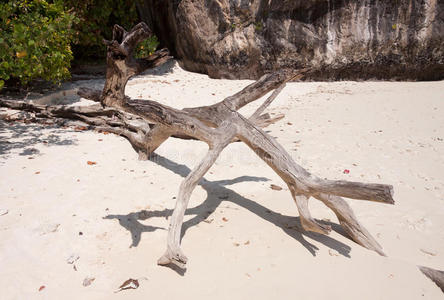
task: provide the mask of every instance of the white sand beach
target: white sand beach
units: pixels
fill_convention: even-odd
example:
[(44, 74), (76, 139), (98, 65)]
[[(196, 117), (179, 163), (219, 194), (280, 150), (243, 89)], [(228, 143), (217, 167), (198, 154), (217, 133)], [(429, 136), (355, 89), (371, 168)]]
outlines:
[[(297, 209), (287, 188), (279, 177), (243, 143), (229, 145), (192, 194), (186, 218), (182, 249), (189, 259), (186, 272), (156, 265), (157, 259), (164, 253), (169, 220), (181, 181), (203, 156), (207, 148), (204, 143), (171, 138), (156, 151), (158, 155), (151, 161), (139, 161), (137, 154), (124, 138), (112, 134), (33, 124), (0, 122), (0, 299), (321, 299), (444, 299), (441, 290), (418, 270), (417, 264), (444, 271), (444, 82), (299, 82), (289, 83), (267, 111), (274, 114), (285, 113), (284, 119), (266, 128), (302, 167), (323, 178), (391, 184), (394, 188), (395, 205), (347, 199), (357, 217), (383, 247), (387, 257), (383, 257), (358, 245), (344, 235), (333, 212), (315, 199), (310, 200), (310, 209), (314, 218), (334, 223), (330, 236), (304, 232), (300, 226)], [(209, 79), (207, 75), (185, 72), (175, 62), (132, 79), (127, 86), (127, 96), (138, 99), (152, 99), (176, 108), (209, 105), (233, 94), (252, 82)], [(139, 288), (114, 292), (128, 278), (139, 279)], [(85, 85), (98, 87), (104, 80), (77, 81), (71, 88)], [(262, 101), (257, 101), (241, 111), (248, 117)], [(72, 89), (65, 94), (68, 102), (76, 98)], [(83, 286), (84, 278), (95, 278), (89, 286)], [(282, 186), (280, 191), (271, 189), (270, 184)], [(55, 100), (49, 97), (39, 101), (46, 103)], [(82, 105), (90, 103), (81, 98)]]

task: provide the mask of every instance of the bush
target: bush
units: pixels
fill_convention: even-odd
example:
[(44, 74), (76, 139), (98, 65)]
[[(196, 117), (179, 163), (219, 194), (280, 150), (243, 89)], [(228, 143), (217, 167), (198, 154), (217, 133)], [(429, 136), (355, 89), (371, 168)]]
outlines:
[(98, 58), (104, 58), (106, 55), (106, 49), (103, 43), (103, 38), (110, 40), (112, 36), (112, 31), (114, 24), (118, 24), (128, 30), (138, 23), (139, 18), (137, 12), (134, 0), (85, 0), (81, 1), (75, 0), (64, 0), (65, 8), (74, 11), (80, 22), (74, 26), (76, 33), (76, 37), (73, 44), (74, 55), (76, 59), (85, 60), (92, 60)]
[(0, 4), (0, 89), (6, 80), (13, 79), (18, 80), (21, 84), (25, 84), (34, 79), (39, 78), (50, 81), (57, 82), (70, 76), (68, 68), (73, 57), (70, 45), (74, 32), (71, 25), (77, 20), (75, 16), (64, 9), (63, 1), (54, 0), (51, 4), (44, 0), (11, 0)]
[(154, 53), (156, 49), (159, 44), (157, 37), (154, 35), (147, 39), (146, 39), (140, 43), (138, 45), (135, 52), (135, 56), (138, 58), (142, 58)]

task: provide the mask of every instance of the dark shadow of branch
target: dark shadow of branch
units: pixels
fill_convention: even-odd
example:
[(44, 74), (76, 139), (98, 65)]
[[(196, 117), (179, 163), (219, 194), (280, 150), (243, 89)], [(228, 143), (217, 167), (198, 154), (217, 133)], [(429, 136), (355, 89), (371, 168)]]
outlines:
[[(5, 155), (14, 150), (19, 149), (23, 149), (19, 155), (26, 156), (39, 154), (39, 150), (33, 147), (39, 144), (42, 144), (46, 146), (63, 145), (74, 145), (77, 141), (74, 139), (61, 138), (59, 134), (69, 132), (75, 132), (68, 129), (63, 129), (54, 125), (50, 125), (26, 124), (15, 122), (10, 122), (0, 121), (0, 155)], [(43, 133), (43, 130), (51, 130), (48, 132)]]
[[(199, 205), (195, 207), (186, 209), (185, 215), (193, 215), (194, 217), (183, 223), (182, 232), (182, 238), (189, 228), (198, 224), (205, 220), (220, 206), (223, 201), (228, 201), (246, 209), (263, 219), (280, 228), (287, 234), (300, 242), (314, 257), (319, 249), (303, 237), (306, 236), (321, 243), (330, 248), (334, 249), (343, 256), (350, 257), (351, 247), (332, 238), (321, 234), (304, 231), (301, 227), (299, 217), (287, 216), (269, 209), (254, 201), (244, 197), (233, 191), (225, 187), (225, 186), (241, 182), (250, 181), (260, 182), (269, 180), (263, 177), (243, 176), (231, 180), (209, 181), (204, 178), (198, 183), (207, 193), (207, 199)], [(165, 209), (163, 210), (148, 211), (144, 210), (136, 213), (131, 213), (127, 215), (118, 215), (119, 222), (125, 218), (130, 219), (134, 222), (139, 222), (136, 220), (145, 220), (154, 217), (162, 217), (167, 218), (172, 215), (173, 209)], [(185, 178), (191, 170), (184, 165), (176, 163), (162, 156), (156, 154), (151, 157), (151, 160), (161, 166), (166, 168)], [(132, 223), (131, 227), (127, 224), (121, 225), (130, 231), (133, 237), (133, 246), (137, 246), (141, 233), (153, 231), (152, 228), (144, 228), (144, 224), (139, 226)], [(338, 225), (331, 223), (333, 229), (343, 235), (343, 232)], [(111, 215), (104, 218), (109, 219), (116, 218), (116, 216)]]
[(132, 242), (129, 248), (134, 247), (138, 245), (141, 239), (141, 232), (153, 232), (158, 229), (165, 230), (165, 228), (153, 226), (145, 225), (140, 223), (139, 220), (145, 220), (149, 218), (144, 216), (147, 211), (142, 211), (140, 212), (132, 213), (125, 215), (108, 215), (102, 218), (105, 219), (117, 219), (120, 225), (126, 229), (131, 233)]

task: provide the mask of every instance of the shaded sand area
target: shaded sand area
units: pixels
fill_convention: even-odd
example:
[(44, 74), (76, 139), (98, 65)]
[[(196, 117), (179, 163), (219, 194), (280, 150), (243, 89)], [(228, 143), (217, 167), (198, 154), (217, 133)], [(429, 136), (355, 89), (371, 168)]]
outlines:
[[(315, 199), (310, 201), (311, 213), (318, 219), (333, 223), (333, 232), (328, 236), (305, 232), (301, 229), (296, 207), (287, 188), (276, 174), (240, 142), (227, 147), (193, 193), (187, 213), (182, 248), (189, 259), (186, 272), (157, 266), (156, 261), (165, 251), (168, 223), (181, 180), (204, 155), (207, 146), (199, 142), (170, 139), (160, 147), (153, 161), (141, 161), (125, 139), (115, 135), (50, 126), (0, 122), (0, 299), (272, 299), (443, 299), (443, 293), (415, 267), (420, 264), (444, 271), (444, 81), (438, 82), (369, 82), (289, 83), (270, 108), (269, 113), (285, 113), (286, 118), (266, 129), (290, 152), (297, 162), (316, 175), (327, 178), (393, 184), (395, 193), (395, 206), (348, 199), (357, 216), (386, 251), (387, 257), (382, 257), (359, 246), (344, 236), (333, 213)], [(212, 104), (239, 90), (252, 81), (213, 80), (204, 75), (189, 73), (172, 63), (163, 68), (132, 79), (127, 86), (127, 94), (134, 98), (153, 99), (177, 108)], [(139, 279), (140, 287), (114, 293), (128, 278)], [(102, 80), (76, 82), (70, 89), (83, 85), (101, 86)], [(56, 101), (77, 101), (71, 89)], [(248, 116), (259, 102), (243, 111)], [(283, 187), (281, 191), (270, 189), (271, 183)], [(87, 287), (83, 286), (85, 278), (94, 278)], [(40, 102), (54, 100), (49, 96)]]

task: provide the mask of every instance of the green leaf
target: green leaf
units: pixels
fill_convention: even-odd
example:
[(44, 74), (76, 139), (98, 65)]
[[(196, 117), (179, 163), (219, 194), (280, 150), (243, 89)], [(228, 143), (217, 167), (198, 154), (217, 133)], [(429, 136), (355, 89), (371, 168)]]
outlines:
[(0, 4), (0, 77), (2, 81), (8, 80), (10, 76), (19, 79), (24, 84), (36, 78), (57, 81), (69, 75), (68, 68), (73, 57), (69, 46), (74, 36), (74, 32), (72, 28), (74, 17), (65, 11), (63, 5), (64, 1), (60, 0), (51, 1), (39, 0), (3, 0)]

